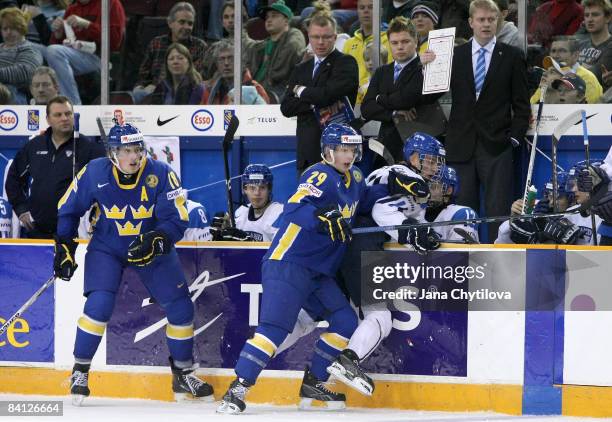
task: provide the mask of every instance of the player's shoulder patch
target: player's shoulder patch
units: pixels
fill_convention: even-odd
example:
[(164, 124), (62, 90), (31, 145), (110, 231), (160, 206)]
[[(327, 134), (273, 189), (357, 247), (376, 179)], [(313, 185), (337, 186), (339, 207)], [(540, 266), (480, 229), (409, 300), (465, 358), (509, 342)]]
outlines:
[(154, 174), (150, 174), (146, 176), (145, 181), (146, 185), (150, 188), (154, 188), (158, 185), (159, 181), (158, 177)]
[(353, 168), (352, 171), (353, 177), (356, 182), (359, 183), (363, 180), (363, 176), (360, 169), (358, 168)]
[(300, 191), (306, 194), (307, 195), (313, 196), (318, 198), (322, 196), (323, 192), (323, 191), (315, 187), (313, 184), (309, 183), (303, 183), (298, 186), (298, 191)]

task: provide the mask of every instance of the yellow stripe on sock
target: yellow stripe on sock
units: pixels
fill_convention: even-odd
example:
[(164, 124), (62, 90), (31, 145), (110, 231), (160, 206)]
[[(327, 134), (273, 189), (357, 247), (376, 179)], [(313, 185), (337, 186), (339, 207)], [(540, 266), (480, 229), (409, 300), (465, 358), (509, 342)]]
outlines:
[(326, 332), (321, 335), (320, 338), (331, 347), (341, 351), (345, 349), (348, 344), (348, 339), (336, 333), (332, 333)]
[(171, 339), (178, 340), (184, 340), (192, 338), (194, 334), (194, 329), (193, 324), (186, 326), (179, 326), (173, 325), (168, 323), (166, 327), (166, 336)]
[(246, 342), (253, 346), (270, 356), (274, 356), (273, 355), (278, 347), (269, 339), (263, 335), (256, 332), (253, 337)]
[(90, 334), (98, 336), (102, 336), (104, 334), (106, 323), (101, 322), (94, 320), (86, 315), (84, 315), (78, 319), (78, 327), (82, 330)]

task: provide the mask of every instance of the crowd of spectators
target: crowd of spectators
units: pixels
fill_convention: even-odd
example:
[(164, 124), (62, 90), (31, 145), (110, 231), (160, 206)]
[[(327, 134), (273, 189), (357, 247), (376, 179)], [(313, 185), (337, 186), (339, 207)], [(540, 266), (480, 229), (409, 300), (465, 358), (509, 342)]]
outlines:
[[(110, 13), (111, 91), (122, 91), (134, 104), (198, 104), (227, 104), (231, 100), (225, 96), (234, 88), (226, 69), (220, 70), (218, 43), (232, 41), (234, 36), (234, 0), (192, 0), (188, 2), (110, 0)], [(9, 92), (6, 102), (16, 104), (39, 103), (34, 94), (33, 77), (37, 67), (44, 66), (53, 70), (54, 85), (75, 104), (95, 104), (99, 101), (100, 81), (101, 0), (5, 0), (0, 3), (2, 42), (0, 46), (0, 82)], [(292, 70), (299, 63), (313, 56), (307, 29), (311, 14), (328, 9), (336, 23), (337, 39), (335, 48), (357, 59), (360, 91), (356, 103), (361, 102), (373, 70), (366, 67), (366, 56), (373, 62), (367, 47), (372, 41), (373, 0), (243, 0), (241, 34), (244, 104), (280, 104)], [(527, 61), (531, 102), (539, 100), (539, 87), (569, 74), (577, 74), (586, 84), (585, 101), (589, 103), (605, 102), (612, 97), (612, 67), (611, 8), (609, 0), (538, 0), (528, 2)], [(381, 65), (391, 62), (386, 30), (393, 17), (402, 16), (411, 20), (417, 31), (417, 52), (422, 55), (427, 49), (428, 32), (434, 29), (456, 27), (457, 46), (472, 38), (469, 16), (470, 0), (381, 0)], [(517, 25), (517, 5), (515, 0), (495, 0), (501, 12), (496, 34), (498, 41), (517, 47), (522, 47)], [(551, 55), (559, 65), (550, 70), (543, 59)], [(558, 96), (553, 92), (547, 102), (557, 101)]]

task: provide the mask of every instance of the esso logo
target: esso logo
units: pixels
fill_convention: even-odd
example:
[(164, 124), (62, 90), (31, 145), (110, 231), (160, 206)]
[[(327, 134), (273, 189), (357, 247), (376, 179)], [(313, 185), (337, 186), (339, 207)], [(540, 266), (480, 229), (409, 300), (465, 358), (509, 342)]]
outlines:
[(0, 111), (0, 129), (7, 131), (13, 130), (17, 126), (18, 122), (18, 116), (14, 111), (7, 109), (4, 110)]
[(210, 129), (213, 125), (214, 121), (214, 117), (209, 111), (204, 109), (200, 109), (193, 113), (191, 119), (191, 123), (194, 128), (199, 131), (206, 131)]

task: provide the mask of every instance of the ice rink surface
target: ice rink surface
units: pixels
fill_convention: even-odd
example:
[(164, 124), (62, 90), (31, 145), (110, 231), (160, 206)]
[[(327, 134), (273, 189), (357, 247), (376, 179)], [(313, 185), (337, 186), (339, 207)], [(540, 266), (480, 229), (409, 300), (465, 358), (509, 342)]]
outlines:
[[(0, 401), (17, 400), (40, 400), (44, 401), (57, 400), (63, 401), (63, 417), (48, 417), (44, 419), (32, 416), (22, 416), (9, 420), (21, 421), (33, 420), (38, 422), (48, 420), (77, 421), (82, 422), (101, 421), (150, 422), (158, 421), (169, 422), (179, 422), (196, 421), (200, 422), (229, 421), (235, 418), (237, 422), (289, 421), (344, 422), (470, 422), (498, 421), (503, 422), (521, 421), (532, 422), (562, 422), (603, 421), (612, 419), (550, 416), (514, 416), (483, 412), (454, 413), (446, 412), (432, 412), (400, 410), (351, 408), (344, 411), (300, 411), (294, 406), (248, 405), (246, 413), (238, 416), (226, 415), (219, 415), (214, 412), (219, 402), (211, 403), (175, 403), (156, 401), (123, 399), (87, 398), (82, 407), (72, 407), (70, 397), (62, 397), (0, 394)], [(10, 421), (3, 416), (1, 420)]]

